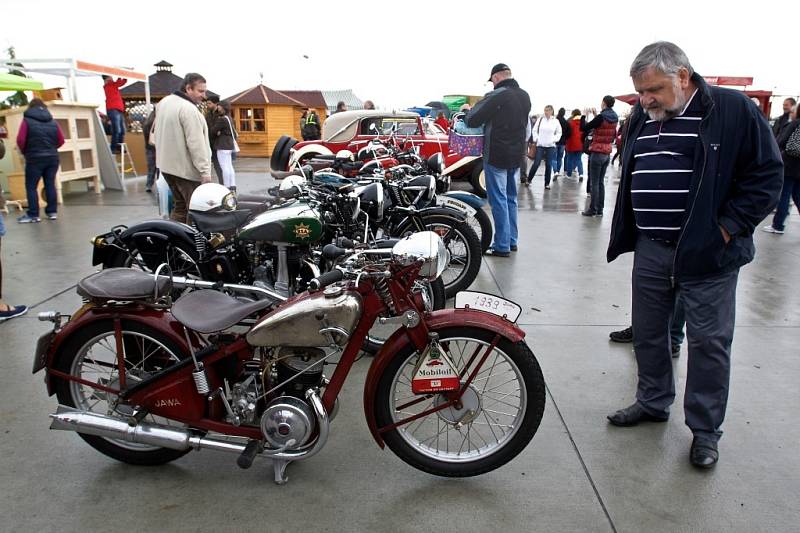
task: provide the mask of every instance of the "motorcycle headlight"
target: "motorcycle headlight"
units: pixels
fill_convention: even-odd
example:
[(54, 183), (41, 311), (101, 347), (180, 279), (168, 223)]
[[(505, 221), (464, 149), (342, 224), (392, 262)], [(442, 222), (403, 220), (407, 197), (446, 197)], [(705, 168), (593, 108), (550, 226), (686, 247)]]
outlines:
[(232, 191), (223, 197), (222, 203), (222, 207), (226, 210), (232, 211), (236, 209), (238, 204), (235, 194)]
[(392, 255), (394, 260), (403, 265), (409, 265), (417, 261), (424, 261), (420, 271), (420, 276), (430, 280), (438, 278), (445, 271), (450, 259), (449, 252), (440, 236), (431, 230), (412, 234), (398, 242), (392, 249)]

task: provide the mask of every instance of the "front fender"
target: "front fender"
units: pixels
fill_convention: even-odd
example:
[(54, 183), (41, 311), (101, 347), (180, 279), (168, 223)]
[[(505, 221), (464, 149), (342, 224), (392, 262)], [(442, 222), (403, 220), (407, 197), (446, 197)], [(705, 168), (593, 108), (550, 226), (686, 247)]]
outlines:
[[(525, 333), (515, 324), (495, 315), (479, 311), (467, 309), (445, 309), (426, 314), (424, 321), (429, 331), (438, 331), (452, 327), (474, 327), (491, 331), (502, 336), (515, 343), (524, 339)], [(406, 328), (400, 328), (386, 340), (383, 346), (374, 358), (366, 377), (364, 393), (364, 407), (365, 415), (369, 429), (373, 437), (380, 447), (384, 448), (385, 444), (378, 430), (374, 410), (375, 397), (377, 393), (377, 388), (380, 378), (393, 357), (409, 344), (413, 342), (407, 332)]]
[[(186, 344), (186, 340), (183, 334), (183, 327), (174, 319), (169, 311), (136, 305), (132, 305), (120, 308), (98, 307), (94, 304), (88, 302), (74, 314), (68, 323), (56, 333), (45, 355), (44, 368), (48, 370), (57, 366), (59, 351), (66, 341), (83, 328), (103, 320), (112, 320), (119, 318), (122, 322), (133, 321), (141, 323), (162, 333), (184, 350), (186, 354), (191, 353)], [(45, 377), (48, 395), (52, 396), (55, 392), (55, 385), (56, 379), (52, 379), (48, 373)]]

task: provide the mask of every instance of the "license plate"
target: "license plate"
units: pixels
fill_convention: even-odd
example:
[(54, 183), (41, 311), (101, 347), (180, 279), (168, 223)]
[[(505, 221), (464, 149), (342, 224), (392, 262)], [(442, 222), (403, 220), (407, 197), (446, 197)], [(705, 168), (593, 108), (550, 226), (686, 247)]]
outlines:
[(464, 213), (468, 218), (473, 216), (476, 214), (476, 210), (464, 202), (450, 197), (444, 196), (437, 196), (436, 201), (437, 205), (449, 207)]
[(522, 310), (521, 306), (513, 302), (491, 294), (474, 291), (461, 291), (456, 294), (455, 301), (455, 308), (472, 309), (487, 312), (502, 317), (511, 322), (516, 322), (521, 314)]
[(55, 331), (49, 331), (38, 339), (35, 352), (32, 373), (34, 374), (44, 368), (46, 364), (47, 353), (55, 335)]

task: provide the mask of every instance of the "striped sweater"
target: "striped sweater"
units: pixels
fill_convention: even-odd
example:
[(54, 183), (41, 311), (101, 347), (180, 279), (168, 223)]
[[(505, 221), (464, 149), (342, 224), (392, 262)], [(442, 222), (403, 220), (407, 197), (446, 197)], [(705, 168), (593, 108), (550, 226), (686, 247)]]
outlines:
[(703, 112), (699, 97), (696, 90), (681, 114), (666, 121), (648, 120), (634, 142), (631, 198), (637, 229), (648, 237), (676, 242), (681, 230), (687, 206), (689, 189), (693, 172), (696, 146), (698, 142), (699, 128)]

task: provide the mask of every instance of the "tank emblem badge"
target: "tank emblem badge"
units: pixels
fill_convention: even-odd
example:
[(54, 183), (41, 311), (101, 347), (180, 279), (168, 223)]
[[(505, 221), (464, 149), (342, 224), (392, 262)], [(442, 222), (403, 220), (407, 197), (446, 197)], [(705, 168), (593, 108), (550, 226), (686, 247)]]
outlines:
[(310, 225), (301, 224), (295, 225), (294, 228), (295, 237), (299, 239), (308, 239), (311, 235), (311, 230)]

